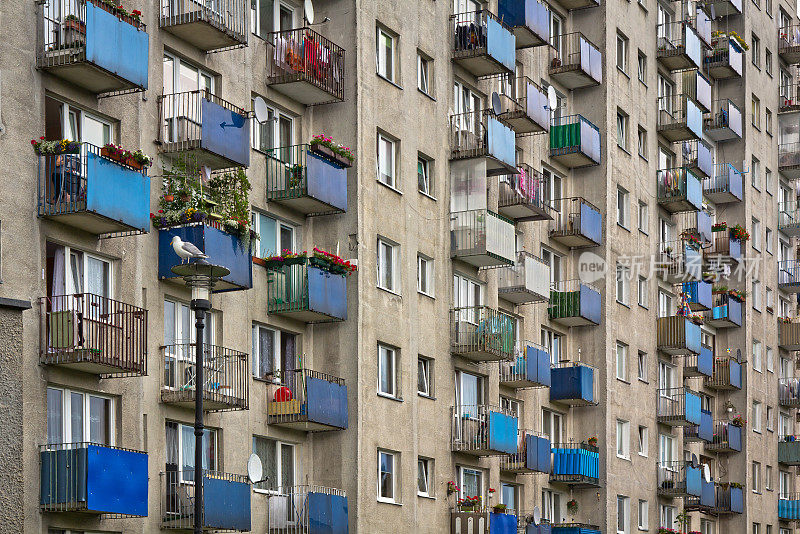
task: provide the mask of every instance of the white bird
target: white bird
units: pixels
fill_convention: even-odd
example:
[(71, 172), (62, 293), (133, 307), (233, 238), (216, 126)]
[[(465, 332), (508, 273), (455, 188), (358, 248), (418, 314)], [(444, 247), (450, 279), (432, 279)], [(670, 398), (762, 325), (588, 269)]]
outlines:
[(190, 242), (183, 242), (179, 236), (174, 236), (172, 239), (171, 244), (176, 254), (182, 259), (182, 264), (185, 260), (198, 259), (206, 259), (209, 257), (195, 245)]

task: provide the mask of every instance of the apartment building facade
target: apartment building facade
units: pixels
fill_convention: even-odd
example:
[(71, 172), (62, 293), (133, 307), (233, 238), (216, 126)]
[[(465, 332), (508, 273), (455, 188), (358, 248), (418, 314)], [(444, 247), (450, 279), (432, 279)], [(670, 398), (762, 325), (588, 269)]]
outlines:
[[(800, 284), (793, 239), (799, 235), (797, 66), (800, 54), (796, 7), (785, 1), (525, 0), (418, 0), (411, 2), (328, 0), (127, 0), (45, 0), (0, 5), (0, 155), (20, 177), (6, 181), (0, 203), (0, 295), (8, 348), (2, 385), (15, 416), (4, 456), (11, 498), (0, 513), (11, 530), (30, 532), (150, 532), (192, 529), (195, 484), (203, 479), (206, 529), (256, 532), (657, 533), (661, 530), (790, 534), (799, 520), (794, 429), (800, 398), (794, 352), (800, 348), (795, 300)], [(192, 243), (231, 272), (218, 281), (203, 336), (206, 431), (203, 466), (194, 465), (195, 335), (188, 287), (171, 269), (182, 262), (172, 246), (174, 236)], [(246, 466), (251, 453), (260, 457), (266, 480), (250, 482)]]

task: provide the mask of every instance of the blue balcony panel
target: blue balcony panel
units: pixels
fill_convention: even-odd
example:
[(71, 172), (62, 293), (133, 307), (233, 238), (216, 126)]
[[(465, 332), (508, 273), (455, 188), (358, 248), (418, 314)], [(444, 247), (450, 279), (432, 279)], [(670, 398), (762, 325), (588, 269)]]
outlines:
[(711, 442), (713, 439), (713, 420), (712, 415), (709, 411), (705, 410), (701, 410), (701, 419), (700, 424), (698, 427), (698, 435), (700, 439), (707, 442)]
[(525, 436), (526, 450), (525, 467), (530, 470), (540, 472), (549, 473), (551, 469), (551, 444), (548, 438), (529, 434)]
[(683, 142), (681, 148), (684, 166), (691, 170), (698, 176), (704, 178), (713, 176), (714, 170), (714, 157), (711, 146), (701, 139), (697, 139)]
[[(724, 447), (730, 452), (742, 452), (742, 427), (729, 424), (725, 426), (722, 437), (726, 443)], [(720, 426), (716, 431), (720, 432)]]
[(691, 171), (685, 167), (659, 170), (657, 176), (658, 204), (670, 213), (693, 212), (701, 212), (703, 205), (703, 188), (701, 180)]
[(508, 172), (510, 167), (511, 172), (516, 173), (516, 138), (513, 130), (493, 117), (487, 117), (488, 152), (486, 156), (495, 162), (487, 162), (487, 174), (498, 172)]
[(707, 482), (705, 480), (701, 480), (701, 486), (700, 505), (704, 507), (714, 507), (716, 498), (715, 497), (715, 485), (713, 481)]
[(201, 106), (202, 119), (200, 148), (210, 153), (217, 155), (223, 160), (219, 165), (228, 166), (249, 166), (250, 146), (250, 121), (243, 115), (227, 109), (215, 102), (203, 98)]
[(736, 167), (728, 163), (719, 163), (714, 166), (714, 171), (713, 176), (704, 179), (703, 184), (703, 193), (708, 200), (716, 204), (739, 202), (743, 199), (743, 175)]
[(699, 354), (701, 350), (701, 327), (683, 316), (671, 316), (657, 318), (657, 346), (658, 350), (672, 355), (691, 354)]
[(287, 265), (269, 269), (267, 313), (285, 316), (308, 323), (331, 322), (347, 320), (347, 302), (346, 297), (347, 289), (346, 276), (335, 274), (309, 264)]
[(551, 374), (550, 355), (545, 349), (529, 345), (524, 348), (524, 355), (517, 355), (514, 361), (500, 361), (500, 384), (511, 388), (520, 389), (543, 387), (549, 387), (551, 383)]
[(705, 345), (701, 345), (699, 354), (692, 354), (684, 357), (684, 377), (710, 377), (713, 375), (714, 359), (713, 349)]
[(507, 454), (513, 454), (517, 453), (518, 418), (496, 411), (489, 411), (489, 422), (488, 449)]
[(729, 99), (723, 99), (712, 102), (712, 113), (707, 113), (704, 119), (704, 130), (707, 137), (712, 140), (718, 142), (741, 139), (743, 131), (743, 119), (741, 110)]
[(348, 417), (347, 386), (317, 378), (311, 377), (307, 379), (308, 410), (310, 422), (340, 429), (346, 429), (348, 425)]
[(730, 487), (726, 490), (720, 490), (720, 494), (718, 494), (718, 500), (717, 507), (723, 509), (719, 511), (727, 511), (734, 513), (742, 514), (744, 510), (744, 493), (743, 488)]
[(659, 25), (658, 50), (657, 55), (658, 61), (671, 71), (682, 70), (699, 69), (703, 67), (704, 46), (696, 30), (685, 21), (671, 23)]
[(716, 299), (713, 307), (710, 312), (706, 312), (706, 322), (711, 326), (718, 328), (727, 328), (740, 327), (742, 324), (742, 301), (732, 297), (725, 299)]
[(238, 236), (205, 224), (194, 224), (190, 225), (163, 229), (159, 233), (159, 262), (158, 267), (159, 279), (168, 280), (184, 283), (182, 278), (178, 277), (171, 271), (172, 267), (181, 264), (181, 259), (175, 252), (171, 245), (171, 241), (174, 236), (179, 236), (181, 240), (191, 242), (211, 258), (214, 264), (223, 266), (231, 270), (230, 274), (222, 278), (215, 286), (215, 292), (220, 292), (251, 289), (252, 285), (252, 257), (249, 249), (244, 246)]
[(577, 487), (599, 487), (599, 452), (594, 448), (579, 444), (566, 447), (555, 443), (552, 450), (553, 455), (552, 464), (551, 482), (558, 482), (573, 485)]
[(347, 211), (347, 169), (340, 166), (306, 149), (304, 153), (304, 177), (298, 179), (299, 185), (295, 187), (291, 183), (291, 171), (286, 172), (286, 165), (279, 161), (268, 162), (268, 181), (267, 200), (287, 206), (305, 215), (340, 213)]
[(517, 527), (518, 519), (516, 515), (490, 512), (489, 515), (489, 532), (492, 534), (517, 534)]
[(453, 61), (461, 66), (477, 77), (503, 73), (511, 73), (515, 72), (516, 52), (516, 42), (514, 34), (492, 14), (487, 10), (458, 14), (451, 16), (451, 29), (454, 35)]
[(796, 498), (789, 499), (781, 497), (778, 502), (778, 516), (779, 520), (792, 521), (800, 520), (800, 499)]
[(575, 364), (567, 364), (569, 365), (552, 368), (552, 384), (550, 390), (550, 400), (576, 406), (593, 405), (598, 404), (594, 386), (595, 377), (593, 368), (585, 365)]
[(526, 373), (528, 380), (542, 386), (549, 387), (551, 384), (551, 374), (550, 357), (549, 353), (545, 350), (531, 346), (527, 346), (526, 349), (527, 362), (526, 367)]
[(72, 511), (142, 517), (148, 516), (148, 457), (146, 453), (90, 444), (84, 445), (70, 444), (64, 445), (43, 446), (41, 451), (40, 504), (43, 510), (54, 511)]
[(203, 474), (203, 497), (204, 527), (223, 530), (251, 531), (251, 490), (249, 484), (215, 476), (214, 474)]
[(520, 534), (552, 534), (552, 526), (548, 523), (541, 523), (538, 525), (536, 525), (531, 522), (524, 525), (524, 530), (519, 530)]
[(498, 15), (511, 29), (515, 37), (517, 49), (521, 49), (550, 44), (550, 13), (546, 5), (536, 0), (499, 0), (498, 7)]
[(682, 285), (682, 292), (687, 294), (690, 309), (694, 311), (702, 311), (711, 309), (712, 305), (712, 283), (702, 280), (697, 281), (685, 282)]
[(346, 496), (319, 492), (308, 492), (309, 534), (347, 534), (348, 530), (348, 502)]
[(552, 534), (602, 534), (601, 530), (594, 526), (571, 524), (565, 525), (552, 525)]

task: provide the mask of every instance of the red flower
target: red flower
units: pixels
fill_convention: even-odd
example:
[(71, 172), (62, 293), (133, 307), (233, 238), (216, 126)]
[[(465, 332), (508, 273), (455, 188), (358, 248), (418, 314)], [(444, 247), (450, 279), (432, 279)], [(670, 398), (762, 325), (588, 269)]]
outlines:
[(158, 213), (163, 213), (163, 210), (158, 210)]
[(40, 136), (40, 138), (38, 139), (45, 140), (45, 136)]

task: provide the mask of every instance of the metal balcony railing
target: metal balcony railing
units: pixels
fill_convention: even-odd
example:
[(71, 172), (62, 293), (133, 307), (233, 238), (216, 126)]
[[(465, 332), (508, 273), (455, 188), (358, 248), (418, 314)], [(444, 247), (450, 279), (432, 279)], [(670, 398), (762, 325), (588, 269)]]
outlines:
[(515, 321), (508, 315), (487, 306), (471, 306), (452, 309), (450, 313), (451, 331), (451, 349), (452, 353), (481, 361), (500, 360), (511, 360), (514, 356), (515, 344), (517, 336)]
[(552, 471), (549, 478), (551, 482), (556, 482), (570, 485), (574, 487), (599, 487), (599, 451), (598, 447), (583, 443), (569, 442), (571, 443), (552, 443), (553, 454), (552, 465)]
[[(519, 429), (517, 437), (517, 451), (512, 454), (502, 456), (500, 460), (500, 469), (503, 471), (521, 474), (550, 471), (551, 456), (550, 443), (548, 438), (540, 433), (531, 430), (523, 429)], [(547, 455), (540, 455), (538, 450), (539, 440), (545, 440), (547, 447)], [(530, 445), (532, 450), (527, 450)]]
[(722, 260), (727, 261), (738, 261), (741, 257), (741, 242), (731, 237), (729, 231), (713, 232), (713, 238), (711, 246), (703, 249), (703, 253), (707, 258), (714, 257), (718, 257)]
[[(203, 343), (204, 376), (203, 393), (205, 403), (204, 408), (208, 411), (246, 410), (249, 406), (249, 388), (250, 380), (249, 359), (246, 353), (220, 346)], [(176, 404), (193, 408), (196, 391), (195, 373), (196, 343), (180, 343), (163, 346), (164, 369), (161, 396), (162, 402)]]
[(562, 361), (553, 365), (551, 371), (551, 377), (550, 400), (573, 406), (595, 406), (599, 404), (598, 385), (599, 374), (596, 368), (582, 362)]
[(162, 145), (161, 150), (167, 152), (174, 152), (190, 150), (200, 148), (203, 137), (203, 101), (209, 101), (229, 111), (241, 116), (242, 121), (246, 120), (249, 115), (247, 111), (232, 104), (214, 95), (208, 90), (196, 90), (187, 92), (159, 95), (158, 100), (160, 126), (158, 136), (158, 142)]
[(682, 69), (694, 67), (698, 68), (702, 66), (702, 50), (706, 45), (701, 40), (691, 22), (685, 20), (657, 25), (657, 56), (671, 70)]
[(742, 114), (740, 109), (730, 99), (719, 99), (712, 102), (712, 109), (710, 113), (706, 113), (704, 117), (704, 129), (708, 137), (716, 141), (723, 141), (742, 137)]
[[(545, 198), (546, 181), (544, 175), (539, 171), (524, 163), (517, 164), (518, 174), (501, 175), (499, 182), (499, 196), (498, 203), (499, 211), (506, 213), (517, 220), (540, 220), (553, 218), (555, 210)], [(513, 216), (520, 213), (519, 217)]]
[(510, 418), (518, 418), (517, 413), (495, 406), (484, 404), (477, 405), (459, 405), (451, 408), (451, 449), (456, 452), (465, 452), (485, 456), (496, 456), (513, 453), (513, 449), (507, 452), (496, 449), (508, 436), (515, 445), (518, 428), (514, 424), (513, 435), (505, 436), (507, 429), (499, 426), (493, 427), (492, 422), (493, 417)]
[(692, 463), (684, 461), (672, 461), (670, 462), (659, 462), (657, 469), (657, 491), (659, 495), (675, 496), (686, 495), (695, 490), (699, 490), (699, 470), (697, 478), (697, 488), (691, 488), (688, 475)]
[(332, 214), (344, 212), (347, 206), (347, 171), (336, 162), (324, 157), (318, 157), (312, 153), (312, 145), (301, 144), (276, 148), (270, 151), (266, 158), (267, 200), (286, 204), (308, 215), (321, 214)]
[[(268, 85), (304, 82), (329, 95), (328, 102), (343, 101), (345, 80), (345, 50), (308, 27), (304, 27), (271, 33), (267, 45), (267, 81)], [(317, 98), (311, 103), (318, 104), (327, 103), (324, 98)]]
[(790, 169), (794, 167), (800, 166), (800, 142), (794, 142), (790, 143), (782, 143), (778, 145), (779, 167), (784, 168)]
[[(512, 33), (503, 22), (493, 13), (487, 9), (450, 15), (450, 28), (453, 39), (453, 54), (455, 59), (462, 59), (490, 54), (488, 50), (490, 37), (490, 22), (504, 29), (510, 34)], [(500, 62), (504, 58), (495, 58)], [(508, 70), (504, 68), (500, 70)]]
[(658, 108), (657, 123), (658, 131), (673, 141), (678, 141), (696, 139), (702, 135), (702, 112), (695, 102), (687, 94), (676, 94), (678, 95), (662, 96), (657, 99)]
[[(685, 387), (675, 387), (677, 388), (657, 389), (657, 418), (659, 422), (679, 426), (684, 426), (688, 424), (699, 424), (699, 412), (700, 406), (699, 399), (699, 395), (690, 389)], [(694, 421), (695, 412), (698, 420)]]
[[(345, 380), (325, 373), (308, 369), (276, 370), (272, 375), (274, 382), (267, 387), (267, 404), (268, 424), (274, 424), (300, 428), (304, 430), (328, 430), (346, 427), (347, 410)], [(324, 383), (324, 387), (317, 387), (313, 384), (319, 384)]]
[(657, 171), (657, 199), (659, 204), (672, 213), (691, 211), (697, 211), (702, 208), (702, 186), (698, 177), (691, 171), (683, 167), (668, 169), (661, 169)]
[(800, 318), (796, 317), (784, 317), (779, 319), (778, 323), (779, 337), (779, 347), (788, 350), (800, 350)]
[(556, 211), (554, 219), (549, 222), (549, 233), (551, 238), (570, 239), (576, 243), (581, 243), (572, 246), (600, 246), (602, 239), (602, 217), (598, 208), (581, 197), (555, 199), (552, 204)]
[(800, 377), (793, 377), (791, 378), (783, 378), (779, 379), (779, 405), (786, 407), (800, 407)]
[(695, 324), (685, 316), (678, 315), (667, 317), (659, 317), (656, 324), (657, 328), (657, 347), (660, 351), (672, 354), (694, 355), (699, 354), (700, 348), (700, 329), (699, 325)]
[[(202, 522), (204, 529), (216, 532), (223, 531), (250, 531), (250, 486), (247, 476), (203, 469), (204, 492), (203, 515)], [(160, 473), (161, 481), (161, 528), (171, 530), (193, 530), (195, 522), (195, 468), (173, 469), (168, 465), (167, 470)], [(217, 490), (228, 493), (229, 503), (212, 501), (209, 496), (209, 485), (215, 485)], [(218, 511), (227, 504), (225, 518)], [(214, 517), (210, 517), (209, 510), (215, 510)], [(246, 511), (247, 517), (243, 517)]]
[(99, 373), (103, 377), (143, 376), (147, 374), (147, 310), (129, 304), (91, 293), (82, 293), (40, 298), (40, 362), (49, 365), (62, 365)]
[(706, 444), (706, 448), (711, 451), (724, 452), (736, 452), (742, 450), (742, 427), (735, 425), (728, 421), (714, 421), (712, 442)]
[(451, 159), (487, 158), (496, 160), (487, 170), (488, 175), (515, 173), (516, 169), (513, 159), (514, 141), (514, 132), (509, 128), (501, 123), (491, 110), (482, 110), (450, 115), (450, 145), (452, 150)]
[[(550, 382), (549, 367), (549, 351), (543, 346), (530, 341), (517, 341), (515, 345), (513, 359), (500, 361), (499, 370), (499, 380), (501, 384), (519, 389), (548, 387)], [(540, 367), (543, 360), (529, 362), (527, 354), (530, 349), (533, 358), (548, 358), (547, 367), (548, 373), (546, 377), (537, 376)], [(534, 366), (538, 369), (536, 374), (531, 372)]]
[(514, 229), (514, 223), (510, 220), (491, 211), (482, 209), (450, 213), (451, 223), (451, 256), (461, 258), (484, 257), (484, 259), (472, 259), (483, 267), (494, 267), (513, 264), (516, 257), (516, 247)]
[(550, 115), (548, 111), (547, 95), (539, 85), (526, 76), (511, 78), (507, 73), (490, 77), (494, 81), (498, 82), (501, 113), (497, 114), (497, 118), (514, 129), (518, 136), (542, 133), (549, 129)]
[(784, 231), (792, 236), (796, 235), (800, 230), (800, 207), (797, 201), (790, 201), (788, 202), (780, 202), (778, 208), (778, 226), (779, 230)]
[[(248, 0), (207, 0), (200, 2), (196, 0), (160, 0), (161, 11), (160, 16), (160, 28), (177, 28), (180, 36), (185, 37), (189, 36), (190, 41), (205, 50), (223, 50), (247, 45), (249, 32), (248, 23), (248, 12), (251, 6)], [(213, 36), (207, 31), (196, 27), (198, 23), (207, 24), (219, 32), (222, 36)], [(187, 26), (188, 30), (182, 30), (181, 26)], [(207, 35), (196, 35), (203, 32)]]
[(278, 487), (270, 492), (267, 506), (268, 512), (267, 533), (296, 534), (307, 534), (318, 529), (329, 532), (340, 532), (347, 531), (347, 498), (344, 490), (315, 485), (297, 485)]
[(598, 47), (591, 42), (580, 31), (553, 36), (552, 51), (553, 57), (550, 64), (550, 76), (562, 76), (572, 71), (579, 71), (582, 75), (583, 81), (577, 82), (566, 81), (567, 85), (574, 85), (574, 87), (581, 87), (589, 85), (596, 85), (602, 83), (602, 55)]
[(521, 250), (517, 255), (517, 261), (512, 265), (498, 268), (498, 293), (515, 302), (519, 301), (528, 303), (549, 301), (549, 278), (550, 267), (543, 259)]
[(778, 284), (782, 289), (793, 292), (796, 292), (797, 286), (800, 285), (800, 260), (786, 260), (778, 262)]
[(667, 281), (678, 282), (697, 280), (702, 276), (702, 255), (697, 244), (682, 239), (673, 241), (659, 243), (656, 267), (660, 276)]
[(730, 163), (715, 163), (713, 169), (713, 174), (703, 180), (703, 192), (708, 198), (714, 202), (721, 203), (741, 200), (743, 195), (743, 176), (740, 170)]
[(798, 80), (796, 76), (792, 76), (790, 83), (779, 85), (779, 112), (795, 111), (800, 105), (800, 80)]
[(782, 27), (778, 29), (779, 36), (778, 45), (778, 51), (782, 58), (789, 63), (796, 63), (800, 53), (800, 25), (793, 24), (791, 25)]
[(688, 168), (700, 176), (705, 177), (713, 175), (714, 158), (711, 146), (702, 139), (685, 140), (680, 144), (681, 166)]
[(705, 57), (704, 62), (707, 70), (711, 73), (712, 77), (719, 79), (737, 76), (741, 76), (743, 72), (743, 52), (739, 44), (731, 37), (723, 35), (716, 38), (712, 47)]

